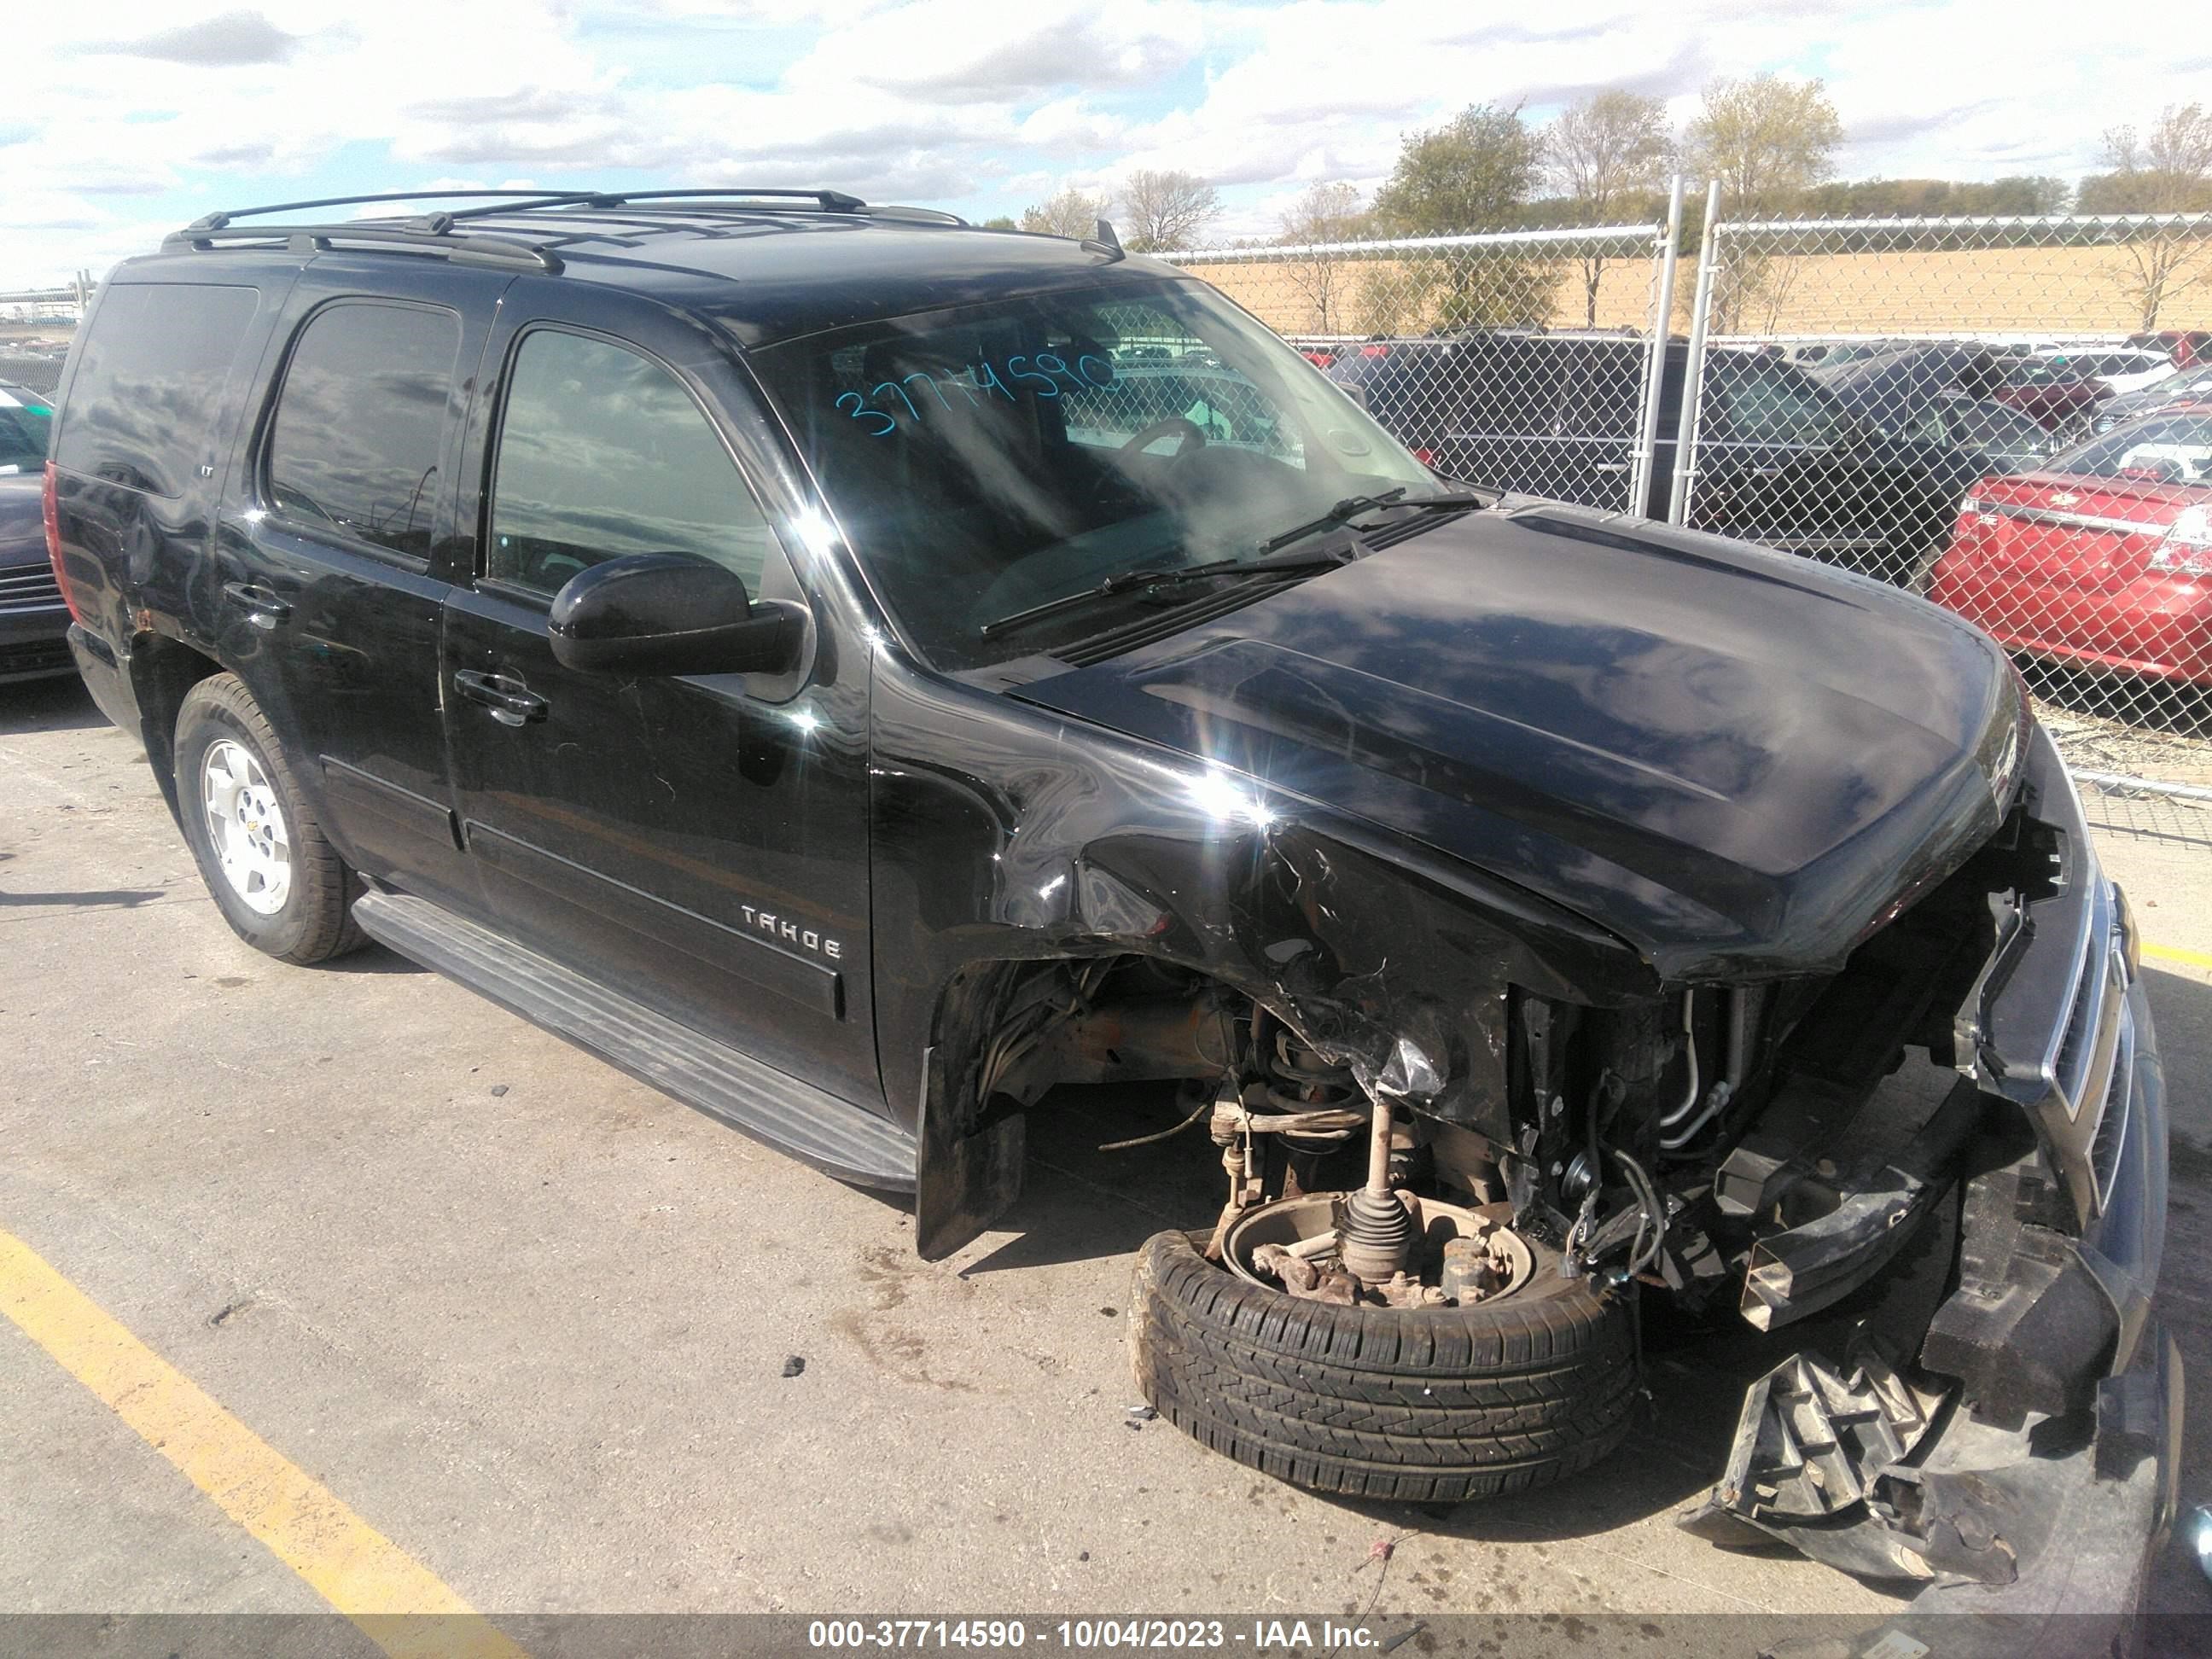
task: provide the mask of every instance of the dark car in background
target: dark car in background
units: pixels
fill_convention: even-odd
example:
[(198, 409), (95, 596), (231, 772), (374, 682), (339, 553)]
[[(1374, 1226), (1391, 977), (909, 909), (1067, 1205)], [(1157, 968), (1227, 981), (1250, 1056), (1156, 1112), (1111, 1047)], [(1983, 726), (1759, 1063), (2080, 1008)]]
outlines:
[(2212, 363), (2176, 369), (2173, 373), (2136, 391), (2118, 395), (2100, 405), (2091, 424), (2092, 435), (2100, 434), (2128, 422), (2154, 414), (2168, 412), (2179, 405), (2212, 398)]
[(2114, 389), (2101, 381), (2078, 372), (2061, 360), (2045, 357), (2008, 357), (2001, 360), (2004, 372), (2001, 384), (1990, 392), (1995, 400), (2018, 410), (2053, 432), (2084, 428), (2102, 404), (2115, 395)]
[[(1942, 546), (1965, 489), (1994, 468), (1978, 447), (1962, 447), (1944, 418), (1918, 419), (1936, 391), (1958, 386), (1958, 369), (1898, 386), (1893, 355), (1813, 372), (1766, 353), (1714, 350), (1704, 366), (1705, 398), (1688, 524), (1905, 583)], [(1330, 374), (1404, 441), (1446, 476), (1571, 502), (1666, 518), (1687, 361), (1686, 344), (1669, 341), (1664, 353), (1654, 464), (1643, 501), (1630, 499), (1647, 347), (1633, 337), (1495, 331), (1434, 339), (1371, 342), (1340, 359)], [(1916, 417), (1892, 422), (1866, 419), (1832, 387), (1830, 376), (1884, 386), (1878, 407)], [(1917, 361), (1956, 349), (1932, 347), (1907, 355)]]
[(14, 383), (0, 382), (0, 684), (75, 672), (65, 636), (70, 617), (55, 580), (44, 532), (42, 506), (43, 472), (52, 422), (52, 410), (46, 399)]
[(2127, 347), (2164, 351), (2178, 368), (2189, 368), (2212, 364), (2212, 331), (2148, 331), (2130, 335), (2124, 343)]

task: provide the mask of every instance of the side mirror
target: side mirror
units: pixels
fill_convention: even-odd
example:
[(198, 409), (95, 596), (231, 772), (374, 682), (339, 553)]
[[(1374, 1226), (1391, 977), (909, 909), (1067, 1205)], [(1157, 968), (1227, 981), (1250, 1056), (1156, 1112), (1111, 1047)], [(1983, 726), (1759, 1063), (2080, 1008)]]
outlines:
[(553, 654), (565, 667), (594, 672), (661, 675), (787, 672), (796, 665), (805, 630), (798, 607), (775, 602), (755, 604), (738, 575), (697, 557), (671, 554), (641, 554), (617, 558), (582, 571), (562, 586), (550, 607), (550, 629)]

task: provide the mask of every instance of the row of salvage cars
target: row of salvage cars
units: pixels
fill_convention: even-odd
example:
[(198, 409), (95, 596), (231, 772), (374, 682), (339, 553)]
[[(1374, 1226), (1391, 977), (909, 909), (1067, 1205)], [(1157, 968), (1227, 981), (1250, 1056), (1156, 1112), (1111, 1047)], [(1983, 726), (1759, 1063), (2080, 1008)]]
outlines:
[(2212, 678), (2212, 362), (2193, 360), (2131, 388), (2085, 376), (2153, 353), (2007, 350), (1973, 342), (1875, 342), (1800, 350), (1715, 349), (1698, 370), (1702, 420), (1681, 501), (1672, 501), (1687, 349), (1677, 341), (1665, 350), (1649, 468), (1636, 468), (1645, 348), (1628, 337), (1486, 331), (1336, 347), (1326, 368), (1331, 378), (1440, 471), (1508, 491), (1664, 519), (1847, 568), (1917, 591), (1976, 623), (2016, 653), (2067, 668), (2140, 677), (2152, 687), (2189, 690)]

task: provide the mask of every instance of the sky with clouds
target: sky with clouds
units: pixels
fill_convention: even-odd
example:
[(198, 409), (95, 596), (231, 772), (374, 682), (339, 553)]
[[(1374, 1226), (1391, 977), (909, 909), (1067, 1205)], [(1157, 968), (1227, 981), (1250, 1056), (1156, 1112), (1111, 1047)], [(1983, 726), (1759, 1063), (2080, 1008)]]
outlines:
[(1662, 95), (1686, 119), (1709, 78), (1767, 70), (1825, 78), (1848, 131), (1843, 174), (1974, 178), (2090, 170), (2103, 129), (2212, 92), (2212, 49), (2151, 0), (2118, 0), (2088, 12), (2069, 0), (1553, 0), (1534, 8), (1487, 0), (842, 0), (811, 7), (775, 0), (264, 0), (243, 7), (187, 0), (93, 0), (39, 9), (39, 27), (9, 31), (10, 95), (0, 109), (0, 289), (56, 282), (150, 246), (161, 233), (218, 207), (386, 189), (497, 185), (819, 185), (984, 217), (1044, 198), (1064, 181), (1097, 190), (1139, 166), (1188, 168), (1217, 182), (1230, 209), (1218, 235), (1273, 234), (1282, 208), (1311, 181), (1341, 178), (1370, 187), (1387, 174), (1403, 135), (1477, 101), (1522, 102), (1536, 120), (1589, 90), (1616, 85)]

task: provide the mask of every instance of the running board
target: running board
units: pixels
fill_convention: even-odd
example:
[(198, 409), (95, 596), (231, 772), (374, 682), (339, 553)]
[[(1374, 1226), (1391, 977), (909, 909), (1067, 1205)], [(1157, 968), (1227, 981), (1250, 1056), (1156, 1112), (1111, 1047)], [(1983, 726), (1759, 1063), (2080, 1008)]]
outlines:
[(916, 1143), (897, 1126), (718, 1042), (427, 900), (388, 891), (372, 891), (357, 899), (352, 914), (364, 933), (402, 956), (433, 969), (695, 1109), (842, 1180), (872, 1188), (912, 1193), (916, 1186)]

